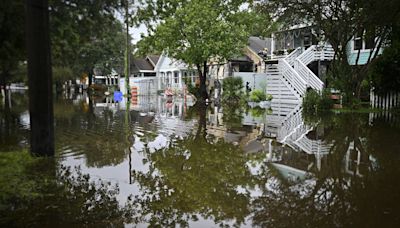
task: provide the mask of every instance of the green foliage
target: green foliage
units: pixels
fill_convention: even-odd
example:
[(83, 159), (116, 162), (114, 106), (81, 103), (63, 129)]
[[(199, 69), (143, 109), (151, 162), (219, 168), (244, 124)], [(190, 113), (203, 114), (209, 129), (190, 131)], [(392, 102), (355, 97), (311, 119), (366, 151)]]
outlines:
[(240, 77), (228, 77), (223, 80), (222, 85), (223, 91), (222, 96), (223, 102), (228, 103), (239, 103), (243, 101), (244, 100), (243, 81)]
[(53, 82), (57, 83), (61, 83), (66, 82), (66, 81), (75, 79), (72, 69), (68, 67), (56, 66), (55, 65), (52, 69), (53, 73)]
[(193, 95), (197, 98), (200, 98), (201, 96), (199, 87), (193, 84), (192, 83), (190, 78), (186, 77), (185, 79), (184, 77), (185, 86), (186, 84), (189, 93)]
[(399, 61), (400, 57), (400, 39), (392, 42), (391, 46), (386, 48), (383, 53), (381, 57), (373, 64), (369, 75), (372, 82), (372, 85), (377, 93), (384, 94), (389, 91), (395, 91), (400, 92), (400, 65)]
[(266, 93), (260, 90), (253, 90), (250, 95), (250, 101), (257, 102), (268, 100), (267, 99)]
[(270, 112), (270, 110), (267, 110), (258, 106), (255, 107), (250, 109), (251, 116), (256, 117), (261, 117), (265, 114)]
[(12, 1), (1, 1), (0, 4), (0, 50), (0, 84), (8, 83), (10, 79), (11, 80), (22, 61), (25, 59), (25, 15), (24, 0), (14, 0)]
[(323, 90), (321, 94), (316, 91), (311, 89), (306, 92), (306, 93), (303, 99), (303, 101), (302, 106), (305, 113), (310, 113), (308, 114), (315, 113), (313, 114), (318, 113), (322, 111), (326, 111), (331, 109), (333, 104), (333, 100), (330, 97), (330, 93), (328, 89)]
[[(247, 13), (240, 10), (239, 6), (246, 2), (237, 0), (228, 2), (217, 0), (179, 0), (159, 1), (147, 0), (145, 7), (138, 10), (138, 19), (148, 23), (155, 21), (161, 22), (156, 27), (150, 26), (150, 32), (149, 36), (145, 37), (141, 43), (146, 45), (139, 45), (139, 49), (164, 51), (167, 55), (176, 59), (181, 60), (190, 65), (202, 64), (211, 58), (226, 59), (241, 52), (241, 50), (246, 44), (248, 33), (248, 21), (245, 21)], [(148, 15), (152, 13), (156, 13), (153, 15)], [(152, 12), (148, 12), (151, 8)]]
[(205, 100), (208, 96), (206, 87), (207, 69), (207, 61), (212, 60), (222, 62), (242, 52), (243, 48), (246, 44), (251, 28), (253, 17), (249, 16), (247, 11), (240, 8), (248, 1), (242, 0), (225, 1), (219, 0), (143, 0), (142, 8), (138, 9), (136, 20), (147, 25), (149, 32), (148, 36), (144, 36), (138, 44), (139, 50), (143, 53), (163, 52), (170, 57), (184, 62), (191, 66), (195, 66), (199, 74), (201, 99)]
[(52, 59), (53, 65), (58, 66), (69, 67), (78, 75), (83, 72), (90, 73), (97, 64), (107, 70), (111, 67), (122, 66), (122, 62), (124, 46), (123, 45), (125, 38), (121, 22), (114, 16), (115, 10), (119, 9), (120, 5), (120, 1), (116, 0), (98, 0), (95, 5), (89, 1), (79, 1), (49, 0), (50, 12), (50, 24), (51, 32), (50, 34), (52, 46)]

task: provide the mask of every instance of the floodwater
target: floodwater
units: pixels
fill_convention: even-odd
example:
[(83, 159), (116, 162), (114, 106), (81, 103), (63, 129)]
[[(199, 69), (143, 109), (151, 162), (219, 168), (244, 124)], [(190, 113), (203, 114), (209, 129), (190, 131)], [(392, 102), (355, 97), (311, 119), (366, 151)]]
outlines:
[[(145, 96), (134, 99), (127, 105), (125, 101), (114, 104), (111, 98), (99, 97), (90, 98), (83, 94), (59, 96), (54, 103), (55, 121), (56, 155), (55, 159), (45, 159), (25, 167), (25, 171), (10, 169), (0, 175), (0, 226), (53, 227), (57, 226), (168, 227), (182, 226), (197, 227), (400, 227), (400, 116), (390, 113), (326, 113), (320, 116), (303, 115), (301, 108), (295, 106), (273, 105), (271, 109), (233, 107), (228, 105), (220, 107), (194, 107), (190, 100), (178, 97), (168, 100), (158, 96)], [(29, 146), (29, 119), (27, 96), (22, 93), (14, 93), (0, 102), (0, 153), (10, 151), (16, 154)], [(14, 172), (22, 172), (22, 180), (15, 180)]]

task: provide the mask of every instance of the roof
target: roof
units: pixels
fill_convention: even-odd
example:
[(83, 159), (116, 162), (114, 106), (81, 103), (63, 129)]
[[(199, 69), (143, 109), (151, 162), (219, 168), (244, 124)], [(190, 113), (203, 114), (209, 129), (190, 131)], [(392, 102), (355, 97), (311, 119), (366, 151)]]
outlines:
[(147, 57), (150, 61), (154, 68), (156, 66), (160, 58), (160, 56), (158, 55), (151, 55), (147, 56)]
[(135, 72), (146, 70), (152, 71), (154, 70), (154, 66), (151, 63), (147, 58), (133, 58), (131, 61), (131, 68), (133, 72), (137, 71)]
[(242, 55), (240, 56), (235, 56), (229, 59), (229, 61), (234, 62), (252, 62), (252, 61), (248, 56)]
[(271, 44), (272, 39), (270, 38), (261, 39), (261, 38), (253, 36), (251, 36), (248, 41), (248, 47), (253, 51), (258, 54), (258, 53), (262, 52), (266, 47), (268, 51), (268, 54), (270, 54), (271, 50)]

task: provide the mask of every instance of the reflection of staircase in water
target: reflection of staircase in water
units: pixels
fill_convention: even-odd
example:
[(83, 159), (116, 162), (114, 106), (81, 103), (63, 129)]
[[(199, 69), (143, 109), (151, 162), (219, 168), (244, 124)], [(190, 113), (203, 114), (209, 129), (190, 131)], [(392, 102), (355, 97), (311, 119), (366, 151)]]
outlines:
[(278, 142), (284, 145), (286, 145), (297, 151), (303, 151), (308, 154), (312, 154), (316, 156), (317, 163), (317, 167), (320, 168), (321, 158), (325, 155), (329, 153), (331, 145), (326, 144), (325, 142), (319, 139), (310, 139), (307, 134), (314, 130), (315, 126), (305, 124), (302, 117), (302, 109), (300, 103), (289, 112), (285, 116), (281, 110), (276, 111), (272, 107), (273, 113), (267, 117), (266, 132), (267, 135), (275, 137)]

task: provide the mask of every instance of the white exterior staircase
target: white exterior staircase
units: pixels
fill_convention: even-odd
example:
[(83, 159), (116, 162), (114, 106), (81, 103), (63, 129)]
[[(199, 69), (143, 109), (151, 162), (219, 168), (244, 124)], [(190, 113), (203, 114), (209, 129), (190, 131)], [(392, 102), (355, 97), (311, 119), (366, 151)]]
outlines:
[(307, 65), (315, 61), (328, 61), (333, 60), (334, 56), (333, 48), (329, 45), (321, 46), (313, 45), (304, 51), (301, 47), (298, 48), (285, 57), (276, 59), (277, 63), (267, 64), (266, 72), (267, 74), (267, 93), (272, 95), (273, 97), (272, 103), (301, 103), (302, 99), (308, 88), (311, 88), (320, 91), (324, 88), (324, 83), (309, 69)]

